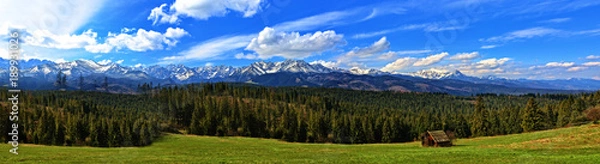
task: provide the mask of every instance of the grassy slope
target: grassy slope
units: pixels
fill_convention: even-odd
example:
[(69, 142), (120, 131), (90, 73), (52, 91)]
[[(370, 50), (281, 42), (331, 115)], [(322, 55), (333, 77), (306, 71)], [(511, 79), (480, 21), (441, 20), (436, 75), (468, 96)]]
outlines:
[(457, 140), (455, 147), (447, 148), (426, 148), (420, 147), (419, 143), (347, 145), (288, 143), (275, 140), (237, 137), (207, 137), (201, 136), (167, 135), (151, 146), (140, 148), (109, 148), (67, 147), (28, 145), (21, 145), (18, 157), (7, 152), (10, 147), (6, 144), (0, 145), (0, 149), (6, 150), (0, 153), (0, 162), (49, 163), (88, 163), (92, 162), (97, 163), (197, 163), (201, 162), (214, 163), (353, 163), (497, 163), (600, 163), (600, 125), (586, 125), (586, 126), (567, 128), (523, 134)]

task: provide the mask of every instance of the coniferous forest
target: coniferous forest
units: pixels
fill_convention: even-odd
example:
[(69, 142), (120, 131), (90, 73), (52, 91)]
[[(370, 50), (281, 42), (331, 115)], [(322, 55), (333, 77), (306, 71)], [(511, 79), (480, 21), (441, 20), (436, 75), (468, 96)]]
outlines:
[[(403, 93), (388, 91), (381, 92), (323, 88), (279, 87), (264, 87), (245, 84), (229, 83), (214, 83), (169, 87), (151, 87), (147, 84), (140, 85), (140, 94), (114, 94), (99, 92), (67, 91), (27, 91), (21, 95), (19, 117), (19, 137), (22, 142), (47, 145), (85, 146), (104, 147), (141, 146), (149, 145), (164, 133), (181, 133), (214, 136), (241, 136), (279, 139), (292, 142), (329, 143), (341, 143), (348, 144), (406, 142), (417, 140), (420, 134), (428, 130), (444, 130), (453, 132), (455, 137), (462, 138), (520, 133), (576, 125), (600, 119), (600, 92), (571, 95), (549, 94), (508, 95), (484, 94), (464, 97), (440, 93)], [(5, 111), (0, 113), (0, 117), (7, 118), (10, 108), (7, 102), (0, 104)], [(8, 133), (10, 129), (8, 119), (4, 119), (7, 123), (1, 123), (0, 128)], [(9, 96), (4, 88), (0, 93), (0, 97), (6, 100)], [(2, 135), (0, 139), (8, 141), (7, 135)]]

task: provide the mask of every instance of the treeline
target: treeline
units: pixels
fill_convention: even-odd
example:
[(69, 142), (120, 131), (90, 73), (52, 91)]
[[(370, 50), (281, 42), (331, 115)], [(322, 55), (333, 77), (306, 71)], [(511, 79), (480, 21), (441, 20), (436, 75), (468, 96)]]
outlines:
[(424, 131), (441, 129), (455, 132), (456, 137), (483, 136), (518, 133), (559, 127), (590, 120), (585, 114), (585, 110), (600, 103), (600, 93), (575, 95), (537, 95), (533, 94), (520, 96), (498, 95), (480, 95), (476, 97), (460, 97), (444, 94), (357, 91), (340, 89), (308, 88), (289, 87), (275, 88), (259, 87), (236, 84), (217, 83), (202, 85), (189, 85), (184, 87), (163, 88), (151, 95), (168, 106), (161, 110), (169, 118), (169, 125), (186, 130), (191, 134), (225, 136), (245, 136), (280, 139), (295, 142), (369, 143), (414, 141)]
[[(115, 95), (103, 93), (71, 92), (27, 92), (21, 95), (18, 118), (19, 130), (19, 142), (49, 145), (68, 145), (104, 147), (141, 146), (149, 145), (161, 134), (160, 123), (160, 114), (149, 109), (157, 107), (151, 101), (142, 99), (138, 96), (124, 95)], [(12, 121), (3, 119), (0, 128), (6, 131), (11, 130)], [(1, 103), (3, 111), (0, 115), (5, 118), (10, 109), (6, 103)], [(0, 97), (6, 98), (6, 91), (0, 91)], [(2, 140), (8, 140), (4, 134)]]
[[(600, 103), (600, 92), (575, 95), (538, 95), (534, 94), (519, 96), (488, 94), (464, 97), (438, 93), (400, 93), (388, 91), (379, 92), (321, 88), (281, 87), (277, 88), (231, 83), (213, 83), (160, 88), (152, 88), (149, 84), (139, 85), (145, 92), (140, 95), (129, 95), (73, 91), (44, 91), (28, 92), (23, 96), (19, 123), (23, 142), (52, 145), (79, 145), (108, 147), (149, 145), (163, 132), (183, 133), (214, 136), (243, 136), (279, 139), (292, 142), (339, 143), (383, 143), (412, 141), (418, 139), (419, 135), (428, 130), (444, 130), (453, 131), (456, 137), (468, 137), (510, 134), (568, 126), (587, 121), (599, 119), (600, 109), (596, 108)], [(0, 103), (7, 112), (0, 113), (1, 117), (8, 118), (8, 103)], [(8, 119), (0, 128), (10, 130)], [(0, 97), (7, 98), (6, 91), (0, 91)], [(8, 140), (5, 135), (1, 139)]]

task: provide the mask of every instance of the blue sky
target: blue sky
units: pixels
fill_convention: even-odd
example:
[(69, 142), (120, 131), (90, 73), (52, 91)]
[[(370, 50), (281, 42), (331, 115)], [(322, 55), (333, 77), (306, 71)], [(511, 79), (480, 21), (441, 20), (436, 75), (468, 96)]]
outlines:
[[(83, 1), (67, 0), (50, 1), (38, 0), (23, 1), (2, 1), (0, 6), (15, 6), (0, 9), (0, 31), (8, 33), (10, 29), (19, 29), (22, 34), (24, 59), (38, 58), (60, 62), (82, 59), (90, 59), (103, 63), (114, 62), (131, 66), (182, 64), (189, 66), (221, 65), (242, 66), (258, 61), (281, 61), (287, 59), (299, 59), (332, 67), (350, 68), (354, 67), (378, 69), (389, 72), (412, 72), (422, 70), (459, 70), (468, 75), (477, 76), (496, 76), (510, 78), (549, 79), (582, 78), (600, 79), (600, 18), (600, 1), (524, 1), (502, 0), (497, 1), (479, 0), (455, 1), (374, 1), (352, 0), (343, 1), (305, 0), (301, 1), (281, 0), (230, 0), (218, 1), (204, 0), (132, 1), (98, 0)], [(1, 57), (5, 58), (9, 55), (3, 45), (0, 49)]]

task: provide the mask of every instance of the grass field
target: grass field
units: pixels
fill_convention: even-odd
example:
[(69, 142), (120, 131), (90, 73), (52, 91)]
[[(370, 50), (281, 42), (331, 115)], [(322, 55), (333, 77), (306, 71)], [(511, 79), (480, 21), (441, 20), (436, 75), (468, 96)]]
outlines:
[(485, 164), (502, 163), (600, 163), (600, 125), (586, 125), (578, 127), (564, 128), (553, 130), (522, 134), (457, 140), (454, 147), (446, 148), (422, 148), (419, 143), (350, 145), (324, 144), (289, 143), (276, 140), (236, 137), (211, 137), (167, 134), (152, 145), (147, 147), (137, 148), (112, 148), (66, 147), (30, 145), (20, 145), (19, 155), (14, 155), (8, 152), (10, 146), (6, 144), (0, 146), (5, 151), (0, 154), (0, 162), (17, 163), (481, 163)]

